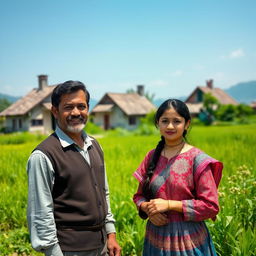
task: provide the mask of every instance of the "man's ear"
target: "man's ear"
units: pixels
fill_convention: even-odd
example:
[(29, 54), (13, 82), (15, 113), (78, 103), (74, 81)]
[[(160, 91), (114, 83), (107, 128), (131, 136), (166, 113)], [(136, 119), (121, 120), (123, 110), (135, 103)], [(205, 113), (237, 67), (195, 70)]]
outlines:
[(57, 119), (58, 113), (58, 109), (54, 106), (52, 106), (51, 109), (51, 111), (53, 115), (55, 118), (56, 119)]

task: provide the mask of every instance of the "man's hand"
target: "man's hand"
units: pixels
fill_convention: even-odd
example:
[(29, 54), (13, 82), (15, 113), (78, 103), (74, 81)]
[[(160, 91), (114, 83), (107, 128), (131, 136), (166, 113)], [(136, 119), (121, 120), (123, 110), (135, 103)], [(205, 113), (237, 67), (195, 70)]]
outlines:
[(121, 248), (118, 244), (116, 240), (116, 235), (115, 233), (111, 233), (107, 235), (107, 246), (109, 254), (109, 256), (121, 256)]

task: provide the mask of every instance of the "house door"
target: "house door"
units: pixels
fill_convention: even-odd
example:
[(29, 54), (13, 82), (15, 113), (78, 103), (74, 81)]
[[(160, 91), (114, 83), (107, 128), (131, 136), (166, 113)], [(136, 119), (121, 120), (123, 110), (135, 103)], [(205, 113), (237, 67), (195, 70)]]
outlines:
[(109, 116), (110, 115), (106, 114), (104, 116), (104, 129), (107, 130), (109, 129)]
[(17, 120), (16, 119), (12, 119), (12, 131), (17, 131)]

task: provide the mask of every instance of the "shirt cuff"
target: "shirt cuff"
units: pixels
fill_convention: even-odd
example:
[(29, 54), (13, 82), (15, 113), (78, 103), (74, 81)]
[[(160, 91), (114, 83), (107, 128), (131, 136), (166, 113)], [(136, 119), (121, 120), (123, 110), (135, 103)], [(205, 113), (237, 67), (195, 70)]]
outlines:
[(44, 254), (47, 256), (63, 256), (63, 252), (62, 252), (60, 247), (58, 243), (56, 244), (55, 244), (51, 246), (46, 249), (43, 250)]
[(116, 233), (116, 231), (114, 223), (110, 222), (109, 222), (105, 224), (106, 232), (108, 234), (112, 233)]
[(182, 208), (185, 222), (186, 221), (193, 221), (195, 220), (195, 216), (194, 205), (192, 200), (182, 200)]

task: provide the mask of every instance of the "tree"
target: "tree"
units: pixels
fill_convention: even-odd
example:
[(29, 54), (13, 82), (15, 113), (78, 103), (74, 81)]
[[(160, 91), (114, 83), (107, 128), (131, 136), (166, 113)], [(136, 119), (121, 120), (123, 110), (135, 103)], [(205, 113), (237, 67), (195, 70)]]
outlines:
[(151, 93), (147, 91), (145, 94), (145, 96), (152, 104), (154, 99), (155, 98), (155, 94), (153, 93), (149, 94)]
[(204, 93), (203, 100), (203, 105), (206, 111), (211, 115), (215, 116), (215, 111), (219, 108), (220, 104), (218, 100), (210, 93), (206, 93), (205, 95)]
[(126, 93), (135, 93), (135, 90), (132, 88), (130, 88), (126, 90)]
[(11, 101), (10, 103), (7, 99), (3, 98), (0, 98), (0, 112), (1, 112), (9, 106), (11, 105)]
[[(144, 95), (149, 101), (153, 103), (153, 102), (155, 95), (154, 93), (149, 93), (151, 92), (147, 91), (144, 93)], [(135, 90), (132, 88), (130, 88), (126, 90), (126, 93), (135, 93)]]

